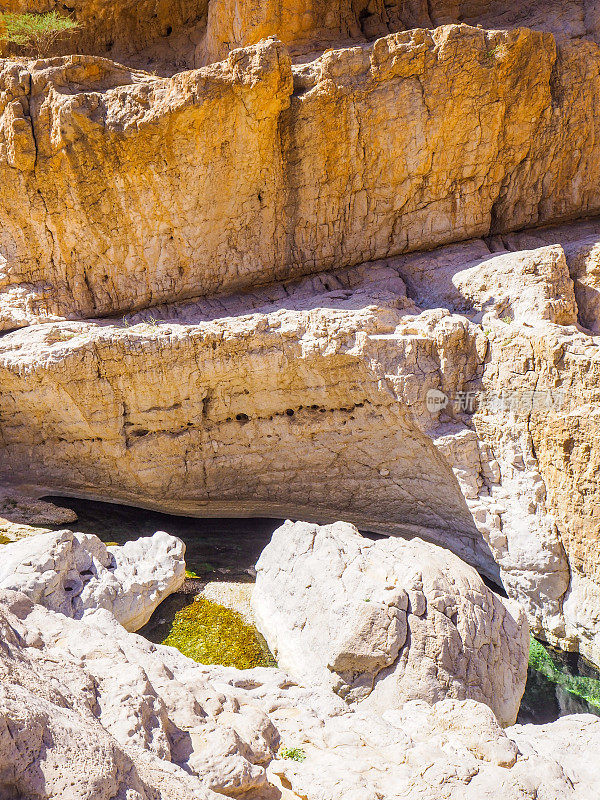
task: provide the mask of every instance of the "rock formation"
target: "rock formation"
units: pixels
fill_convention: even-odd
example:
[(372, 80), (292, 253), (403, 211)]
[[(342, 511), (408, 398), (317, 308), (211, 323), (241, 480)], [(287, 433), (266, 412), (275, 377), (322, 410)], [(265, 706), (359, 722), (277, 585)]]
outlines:
[[(500, 780), (506, 800), (523, 800), (526, 796), (587, 800), (595, 790), (597, 777), (580, 754), (582, 747), (592, 753), (600, 743), (600, 720), (585, 715), (570, 717), (568, 748), (561, 722), (537, 732), (535, 725), (502, 730), (488, 707), (473, 701), (444, 700), (433, 707), (415, 700), (382, 715), (350, 710), (340, 698), (324, 690), (301, 687), (281, 670), (261, 669), (244, 671), (196, 664), (173, 649), (152, 645), (137, 635), (126, 632), (105, 609), (77, 621), (34, 604), (21, 593), (0, 591), (0, 627), (3, 645), (0, 651), (0, 796), (69, 800), (126, 798), (130, 800), (214, 800), (218, 797), (280, 798), (280, 787), (286, 798), (325, 797), (335, 800), (364, 800), (371, 797), (462, 800), (496, 798)], [(276, 756), (284, 746), (301, 748), (304, 758), (300, 763)], [(557, 746), (569, 754), (562, 765), (551, 750)]]
[[(431, 543), (444, 547), (497, 584), (522, 605), (533, 633), (600, 664), (600, 459), (597, 433), (600, 403), (600, 11), (588, 0), (435, 0), (278, 3), (231, 0), (113, 3), (95, 0), (5, 0), (3, 10), (70, 13), (79, 26), (56, 41), (49, 60), (11, 44), (0, 66), (0, 512), (15, 539), (30, 512), (41, 525), (70, 524), (40, 500), (49, 493), (120, 502), (189, 515), (271, 515), (327, 524), (342, 519), (371, 532), (425, 540), (368, 545), (384, 559), (411, 553), (399, 584), (410, 583)], [(433, 628), (438, 668), (449, 657), (454, 675), (461, 652), (477, 639), (432, 604), (436, 580), (447, 586), (447, 566), (417, 595), (436, 611), (424, 619), (398, 594), (392, 606), (415, 634), (401, 671), (345, 645), (326, 657), (350, 698), (367, 674), (377, 688), (353, 708), (319, 688), (299, 688), (282, 672), (245, 675), (199, 666), (127, 634), (114, 620), (133, 630), (183, 577), (183, 552), (163, 537), (115, 551), (84, 535), (56, 532), (4, 547), (1, 584), (28, 594), (2, 594), (6, 648), (0, 650), (0, 796), (144, 798), (228, 795), (341, 798), (497, 796), (499, 782), (507, 798), (588, 797), (595, 779), (578, 752), (596, 746), (597, 726), (580, 717), (549, 730), (502, 732), (487, 707), (465, 697), (489, 701), (503, 723), (512, 721), (521, 678), (520, 627), (466, 565), (455, 566), (461, 587), (489, 610), (481, 625), (515, 624), (511, 650), (501, 634), (485, 657), (472, 694), (425, 672), (423, 693), (406, 688), (416, 644)], [(415, 699), (377, 718), (372, 709), (385, 682), (393, 696), (446, 698), (431, 708)], [(275, 757), (279, 744), (299, 738), (308, 755), (302, 764)], [(554, 740), (568, 735), (576, 744), (557, 761), (551, 755)], [(381, 650), (383, 661), (403, 645), (400, 628)], [(471, 598), (457, 606), (460, 619), (477, 615)], [(369, 636), (380, 623), (360, 608)], [(139, 559), (153, 563), (147, 574), (135, 573)], [(448, 636), (448, 655), (441, 646), (439, 622)], [(366, 669), (345, 669), (365, 656)], [(491, 677), (504, 691), (492, 698)]]
[(331, 51), (294, 69), (283, 46), (272, 40), (231, 53), (223, 63), (161, 79), (94, 58), (79, 56), (23, 65), (6, 61), (0, 73), (0, 172), (5, 200), (0, 207), (0, 327), (8, 329), (42, 319), (120, 314), (160, 302), (249, 287), (440, 245), (600, 211), (599, 146), (594, 117), (573, 96), (583, 82), (590, 105), (600, 91), (598, 47), (586, 41), (566, 45), (559, 59), (552, 35), (524, 30), (488, 33), (463, 25), (393, 34), (365, 47)]
[[(162, 306), (120, 320), (50, 323), (7, 334), (0, 340), (1, 420), (0, 475), (12, 485), (26, 481), (39, 492), (52, 491), (139, 504), (177, 513), (287, 516), (321, 522), (343, 518), (367, 530), (418, 536), (448, 547), (494, 580), (501, 579), (510, 596), (523, 603), (534, 631), (600, 663), (594, 618), (600, 605), (596, 571), (598, 499), (593, 476), (598, 472), (594, 409), (599, 405), (599, 352), (595, 339), (577, 327), (577, 314), (593, 314), (594, 303), (577, 302), (570, 270), (577, 271), (593, 299), (594, 223), (518, 235), (532, 250), (522, 250), (514, 237), (454, 245), (243, 293)], [(446, 407), (431, 406), (432, 392), (441, 392)]]
[(418, 540), (386, 539), (374, 542), (364, 539), (353, 526), (342, 523), (322, 527), (289, 521), (278, 529), (257, 563), (257, 578), (252, 600), (256, 621), (279, 665), (305, 684), (329, 686), (349, 702), (359, 702), (375, 712), (399, 707), (407, 700), (422, 699), (432, 703), (445, 698), (472, 699), (488, 704), (502, 725), (514, 724), (525, 686), (530, 635), (523, 612), (515, 607), (512, 614), (500, 598), (488, 589), (476, 572), (447, 551)]
[(181, 541), (163, 532), (157, 532), (153, 537), (127, 543), (120, 547), (106, 547), (96, 536), (63, 530), (29, 537), (15, 543), (2, 546), (0, 569), (0, 588), (22, 592), (34, 602), (52, 610), (77, 619), (99, 608), (107, 609), (127, 630), (134, 631), (144, 626), (162, 600), (181, 586), (185, 572), (185, 547)]
[(69, 508), (59, 507), (51, 503), (28, 496), (17, 492), (0, 489), (0, 518), (3, 522), (34, 526), (48, 526), (68, 524), (77, 521), (77, 514)]

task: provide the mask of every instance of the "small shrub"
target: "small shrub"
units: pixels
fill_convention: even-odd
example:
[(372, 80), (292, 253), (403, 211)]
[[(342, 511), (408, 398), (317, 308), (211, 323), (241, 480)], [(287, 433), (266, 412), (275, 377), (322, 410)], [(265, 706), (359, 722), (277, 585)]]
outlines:
[(59, 37), (64, 33), (75, 29), (79, 27), (78, 23), (69, 17), (62, 16), (55, 11), (51, 12), (38, 14), (34, 13), (7, 13), (2, 15), (2, 19), (5, 29), (5, 41), (20, 46), (31, 48), (37, 56), (45, 56)]
[(302, 762), (306, 760), (306, 754), (302, 748), (295, 747), (293, 748), (284, 747), (280, 749), (278, 754), (281, 758), (291, 760), (298, 762)]
[(507, 54), (506, 47), (502, 44), (500, 44), (487, 50), (485, 54), (487, 62), (490, 67), (496, 61), (502, 60)]

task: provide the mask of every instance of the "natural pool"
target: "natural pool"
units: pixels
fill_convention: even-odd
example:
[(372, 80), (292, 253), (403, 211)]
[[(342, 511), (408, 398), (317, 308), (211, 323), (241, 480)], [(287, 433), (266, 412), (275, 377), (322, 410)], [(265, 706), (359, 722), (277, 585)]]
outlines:
[[(203, 663), (218, 663), (241, 667), (274, 665), (274, 660), (260, 634), (237, 613), (206, 598), (195, 599), (208, 581), (244, 583), (253, 581), (253, 568), (261, 552), (282, 520), (264, 519), (199, 519), (174, 516), (132, 507), (68, 498), (48, 497), (55, 504), (73, 509), (80, 517), (74, 529), (98, 535), (104, 541), (118, 544), (163, 530), (181, 538), (187, 546), (186, 561), (190, 576), (180, 591), (163, 602), (141, 633), (152, 641), (173, 645), (189, 656)], [(576, 654), (562, 653), (532, 639), (527, 683), (518, 722), (548, 723), (568, 713), (593, 713), (600, 716), (600, 672)]]

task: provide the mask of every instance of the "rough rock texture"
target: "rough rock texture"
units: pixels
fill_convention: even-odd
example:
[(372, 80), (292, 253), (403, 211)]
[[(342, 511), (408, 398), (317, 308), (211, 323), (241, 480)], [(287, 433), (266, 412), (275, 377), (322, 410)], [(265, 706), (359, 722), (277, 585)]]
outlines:
[(376, 713), (399, 707), (409, 699), (422, 699), (432, 704), (444, 698), (473, 699), (489, 705), (502, 725), (514, 724), (526, 681), (530, 634), (523, 612), (517, 607), (511, 609), (485, 585), (476, 572), (447, 551), (418, 540), (386, 539), (374, 542), (363, 538), (353, 526), (340, 522), (324, 527), (289, 520), (275, 532), (256, 565), (257, 575), (252, 601), (256, 621), (279, 665), (305, 684), (331, 687), (348, 702), (360, 702)]
[(158, 532), (153, 536), (126, 543), (123, 547), (106, 547), (96, 536), (64, 530), (42, 534), (2, 546), (0, 568), (0, 588), (22, 592), (34, 602), (52, 610), (77, 619), (100, 608), (107, 609), (127, 630), (134, 631), (144, 626), (161, 601), (181, 586), (185, 576), (185, 546), (180, 540), (163, 532)]
[[(373, 280), (360, 287), (361, 273), (304, 284), (295, 291), (278, 290), (231, 300), (231, 310), (217, 302), (164, 310), (164, 315), (185, 323), (139, 323), (133, 317), (130, 325), (77, 323), (34, 327), (0, 339), (0, 372), (4, 446), (0, 451), (0, 471), (16, 483), (24, 470), (30, 483), (49, 490), (52, 484), (80, 494), (145, 504), (176, 513), (291, 516), (316, 519), (345, 516), (358, 524), (388, 532), (421, 533), (446, 544), (454, 533), (453, 546), (462, 557), (496, 573), (489, 551), (474, 524), (452, 471), (392, 389), (395, 384), (421, 406), (415, 411), (430, 422), (415, 365), (429, 373), (424, 386), (438, 386), (441, 358), (448, 372), (447, 392), (477, 375), (478, 351), (483, 358), (487, 339), (465, 320), (440, 312), (404, 317), (417, 308), (406, 298), (399, 275), (384, 267), (364, 270)], [(389, 384), (376, 360), (390, 347), (399, 354), (390, 368), (397, 374)], [(36, 445), (30, 441), (30, 432), (42, 423), (44, 431)], [(405, 335), (386, 340), (404, 318)], [(218, 317), (213, 322), (190, 323), (203, 317)], [(316, 469), (331, 480), (314, 480)], [(278, 310), (278, 299), (292, 307)]]
[[(522, 601), (534, 632), (600, 662), (598, 446), (600, 293), (598, 220), (580, 221), (600, 211), (598, 3), (576, 0), (514, 3), (485, 0), (279, 4), (233, 1), (115, 4), (73, 0), (81, 47), (137, 55), (126, 67), (92, 55), (0, 62), (0, 331), (33, 325), (0, 340), (0, 479), (42, 495), (48, 489), (195, 514), (276, 514), (325, 521), (342, 518), (371, 529), (420, 536), (449, 547)], [(195, 65), (223, 57), (222, 61), (162, 79), (131, 65), (163, 58)], [(32, 11), (53, 8), (53, 0), (33, 0)], [(23, 10), (22, 0), (10, 0), (7, 10)]]
[[(396, 31), (414, 28), (429, 28), (451, 23), (463, 22), (491, 29), (526, 27), (553, 33), (559, 41), (583, 37), (599, 41), (600, 13), (594, 0), (527, 0), (516, 5), (509, 0), (355, 0), (329, 0), (279, 3), (274, 0), (246, 3), (235, 0), (183, 0), (167, 3), (162, 0), (144, 0), (140, 2), (104, 3), (97, 0), (72, 0), (68, 7), (56, 0), (4, 0), (2, 9), (11, 12), (56, 10), (76, 20), (79, 28), (62, 35), (49, 48), (46, 54), (83, 53), (104, 55), (129, 64), (150, 65), (168, 75), (178, 69), (197, 67), (226, 57), (232, 49), (257, 43), (261, 39), (274, 35), (281, 39), (299, 60), (332, 46), (353, 46)], [(21, 54), (29, 52), (27, 48), (12, 46), (12, 50)]]
[[(600, 353), (595, 339), (576, 329), (577, 313), (593, 313), (593, 304), (578, 307), (569, 275), (579, 235), (590, 245), (594, 222), (530, 234), (544, 236), (525, 252), (510, 237), (448, 246), (426, 254), (413, 254), (245, 293), (160, 307), (117, 321), (36, 325), (0, 339), (0, 479), (18, 485), (24, 477), (39, 494), (56, 492), (134, 503), (177, 513), (208, 515), (268, 515), (322, 522), (345, 519), (367, 530), (416, 535), (447, 547), (497, 581), (501, 578), (510, 596), (522, 602), (534, 632), (600, 663), (597, 616), (600, 610), (596, 556), (599, 541), (597, 420)], [(431, 393), (441, 393), (446, 407), (430, 405)]]
[(252, 286), (493, 233), (600, 211), (600, 138), (595, 109), (600, 88), (598, 45), (584, 39), (565, 43), (558, 58), (553, 35), (523, 29), (491, 32), (465, 26), (445, 26), (432, 32), (420, 29), (387, 36), (369, 45), (332, 51), (293, 70), (284, 46), (272, 40), (232, 53), (221, 63), (161, 80), (87, 55), (22, 64), (5, 61), (0, 68), (0, 180), (5, 188), (0, 206), (0, 328), (9, 329), (52, 316), (87, 317), (124, 312), (165, 301)]
[[(195, 664), (173, 649), (157, 646), (123, 630), (105, 609), (77, 621), (34, 604), (20, 593), (1, 591), (0, 596), (0, 798), (23, 796), (43, 800), (210, 800), (225, 796), (265, 800), (284, 798), (325, 797), (329, 800), (405, 800), (493, 800), (500, 785), (506, 800), (589, 800), (599, 779), (593, 762), (580, 759), (581, 747), (596, 749), (600, 743), (600, 719), (574, 716), (568, 738), (560, 743), (565, 768), (548, 751), (554, 728), (548, 725), (538, 740), (533, 730), (516, 728), (528, 747), (523, 755), (512, 738), (512, 729), (503, 732), (487, 707), (472, 701), (445, 700), (432, 707), (413, 701), (379, 716), (351, 710), (331, 692), (300, 687), (281, 670), (237, 670)], [(299, 763), (275, 757), (280, 745), (303, 748), (307, 759)]]
[(57, 506), (52, 503), (40, 500), (9, 489), (0, 487), (0, 519), (20, 524), (34, 526), (57, 525), (71, 523), (77, 521), (77, 514), (70, 509)]

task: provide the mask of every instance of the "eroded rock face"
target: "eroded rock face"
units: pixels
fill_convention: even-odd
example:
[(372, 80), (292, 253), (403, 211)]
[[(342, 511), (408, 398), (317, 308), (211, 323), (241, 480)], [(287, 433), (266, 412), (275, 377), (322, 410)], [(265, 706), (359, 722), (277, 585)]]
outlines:
[[(513, 252), (500, 242), (474, 241), (240, 294), (163, 306), (118, 321), (48, 324), (5, 335), (0, 342), (1, 478), (16, 485), (26, 476), (39, 493), (58, 492), (145, 505), (174, 513), (290, 517), (324, 523), (343, 518), (367, 530), (419, 536), (447, 547), (505, 587), (524, 606), (533, 631), (600, 663), (595, 617), (600, 606), (594, 551), (597, 546), (597, 492), (584, 490), (595, 467), (598, 347), (595, 339), (576, 329), (578, 308), (566, 256), (580, 235), (589, 240), (590, 224), (546, 232), (534, 250)], [(586, 613), (565, 599), (586, 594)], [(431, 405), (431, 392), (443, 394), (444, 406)]]
[(43, 526), (53, 526), (71, 523), (77, 521), (77, 515), (73, 510), (57, 506), (52, 503), (41, 500), (25, 495), (18, 491), (0, 487), (0, 520), (18, 525)]
[(37, 535), (2, 547), (0, 567), (0, 588), (22, 592), (34, 602), (54, 611), (78, 619), (100, 608), (108, 610), (127, 630), (134, 631), (143, 627), (162, 600), (181, 586), (185, 576), (185, 546), (180, 540), (163, 532), (158, 532), (152, 537), (131, 541), (120, 547), (106, 547), (96, 536), (64, 530)]
[[(244, 671), (196, 664), (171, 648), (156, 646), (124, 630), (105, 609), (80, 620), (73, 620), (34, 604), (20, 593), (0, 591), (0, 628), (3, 645), (0, 651), (0, 797), (28, 796), (46, 800), (125, 797), (129, 800), (214, 800), (218, 797), (278, 798), (280, 786), (287, 798), (321, 796), (336, 800), (363, 800), (370, 797), (464, 800), (496, 797), (499, 779), (506, 800), (523, 800), (527, 795), (572, 800), (587, 800), (598, 779), (593, 763), (579, 758), (580, 748), (596, 749), (600, 735), (600, 719), (578, 716), (561, 745), (568, 759), (564, 769), (548, 750), (554, 726), (547, 726), (538, 742), (533, 729), (519, 735), (528, 745), (524, 756), (512, 738), (512, 729), (502, 731), (488, 707), (472, 701), (445, 700), (432, 707), (415, 700), (381, 715), (352, 710), (335, 694), (314, 688), (303, 688), (281, 670), (259, 669)], [(281, 745), (301, 747), (306, 757), (301, 763), (275, 757)]]
[(276, 531), (257, 563), (257, 577), (252, 602), (257, 623), (280, 666), (305, 683), (329, 686), (349, 702), (360, 702), (376, 713), (399, 707), (408, 699), (423, 699), (432, 704), (447, 697), (462, 700), (469, 698), (488, 704), (504, 726), (515, 722), (526, 680), (530, 635), (524, 613), (517, 607), (510, 609), (486, 587), (477, 573), (450, 553), (419, 540), (386, 539), (375, 542), (364, 539), (353, 526), (340, 522), (325, 527), (288, 521)]
[[(206, 25), (208, 5), (206, 0), (136, 0), (135, 4), (127, 1), (122, 3), (108, 3), (101, 0), (72, 0), (67, 8), (56, 0), (4, 0), (2, 10), (8, 13), (41, 13), (55, 11), (76, 21), (79, 28), (63, 34), (45, 47), (43, 55), (61, 55), (65, 53), (82, 53), (109, 56), (118, 61), (148, 62), (149, 58), (169, 65), (172, 71), (193, 65), (194, 50), (203, 37)], [(27, 48), (13, 46), (9, 49), (14, 53), (27, 53)]]
[[(221, 63), (161, 80), (87, 55), (23, 64), (4, 62), (0, 74), (0, 179), (6, 191), (0, 210), (0, 328), (7, 329), (58, 316), (85, 317), (123, 313), (160, 302), (244, 288), (461, 240), (600, 211), (598, 141), (593, 110), (599, 90), (599, 47), (586, 39), (563, 44), (559, 59), (552, 35), (523, 29), (490, 33), (465, 26), (445, 26), (434, 31), (416, 30), (391, 35), (365, 46), (332, 51), (293, 70), (284, 46), (271, 40), (232, 53)], [(584, 84), (587, 107), (578, 101)]]

